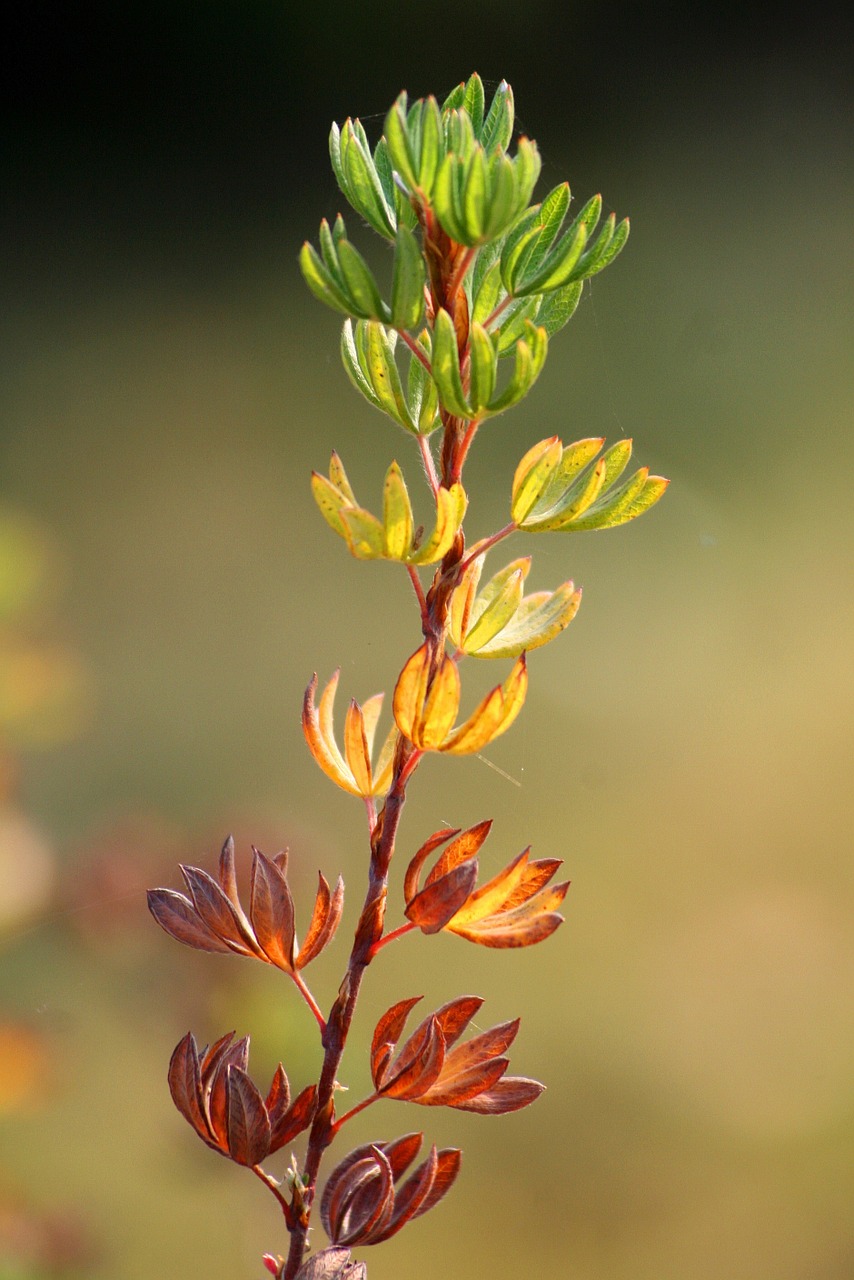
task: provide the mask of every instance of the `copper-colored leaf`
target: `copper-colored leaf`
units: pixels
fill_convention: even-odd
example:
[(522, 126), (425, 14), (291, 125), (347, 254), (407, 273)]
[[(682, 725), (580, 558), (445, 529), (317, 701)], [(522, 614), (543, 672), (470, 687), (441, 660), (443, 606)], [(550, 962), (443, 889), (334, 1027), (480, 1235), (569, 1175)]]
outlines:
[(204, 923), (233, 950), (240, 954), (249, 955), (255, 954), (255, 944), (239, 915), (217, 882), (206, 872), (200, 868), (181, 865), (181, 870), (197, 911)]
[(356, 1244), (375, 1230), (381, 1230), (393, 1212), (394, 1196), (393, 1176), (389, 1162), (379, 1147), (367, 1145), (352, 1152), (332, 1171), (321, 1199), (320, 1214), (325, 1230), (334, 1243)]
[(204, 1057), (202, 1064), (203, 1093), (209, 1123), (216, 1139), (223, 1149), (227, 1149), (229, 1144), (228, 1129), (228, 1072), (231, 1065), (245, 1072), (248, 1060), (248, 1037), (243, 1037), (232, 1044), (233, 1032), (226, 1037), (222, 1037)]
[(428, 1090), (440, 1073), (444, 1056), (445, 1043), (437, 1018), (431, 1017), (416, 1030), (404, 1046), (397, 1061), (386, 1073), (385, 1079), (379, 1091), (383, 1096), (399, 1100), (414, 1100)]
[(231, 1158), (236, 1162), (251, 1167), (259, 1163), (269, 1154), (270, 1142), (270, 1123), (262, 1098), (256, 1087), (245, 1071), (231, 1065), (227, 1070), (227, 1119), (228, 1147)]
[(421, 1147), (423, 1139), (423, 1132), (413, 1132), (386, 1143), (379, 1144), (391, 1167), (395, 1182), (402, 1175), (416, 1157)]
[(450, 1048), (464, 1031), (471, 1019), (479, 1010), (484, 1002), (482, 998), (470, 996), (462, 996), (450, 1002), (437, 1011), (435, 1016), (442, 1030), (446, 1047)]
[(393, 1213), (390, 1220), (382, 1230), (373, 1234), (370, 1243), (377, 1244), (388, 1239), (399, 1231), (414, 1214), (429, 1194), (438, 1167), (437, 1150), (434, 1144), (427, 1158), (401, 1188), (396, 1189)]
[(426, 1197), (410, 1217), (414, 1218), (421, 1216), (437, 1204), (451, 1188), (459, 1172), (462, 1153), (459, 1149), (450, 1148), (438, 1151), (437, 1167), (430, 1191)]
[(273, 1077), (270, 1089), (265, 1100), (265, 1106), (272, 1124), (275, 1119), (286, 1112), (290, 1104), (290, 1088), (288, 1079), (281, 1063), (279, 1063)]
[(456, 914), (468, 898), (476, 883), (478, 872), (477, 858), (473, 858), (457, 866), (440, 878), (431, 883), (406, 904), (405, 916), (426, 934), (438, 933)]
[(314, 1255), (303, 1264), (297, 1273), (295, 1280), (366, 1280), (366, 1267), (364, 1263), (351, 1263), (351, 1251), (347, 1248), (332, 1246)]
[(311, 1123), (315, 1115), (317, 1086), (312, 1084), (301, 1092), (288, 1110), (281, 1114), (270, 1113), (271, 1132), (269, 1149), (271, 1154), (276, 1151), (306, 1129)]
[(418, 850), (410, 862), (405, 875), (404, 886), (404, 897), (407, 902), (411, 901), (418, 891), (419, 881), (419, 875), (425, 861), (434, 850), (447, 840), (459, 834), (459, 828), (444, 828), (432, 834)]
[(488, 818), (463, 832), (449, 844), (427, 877), (426, 882), (428, 886), (460, 864), (476, 856), (488, 836), (492, 826), (492, 820)]
[(160, 926), (176, 940), (196, 949), (217, 953), (230, 953), (234, 950), (220, 939), (199, 916), (192, 902), (179, 892), (164, 888), (148, 890), (147, 897), (149, 910)]
[(495, 1058), (490, 1060), (475, 1062), (443, 1072), (428, 1092), (417, 1100), (421, 1105), (457, 1107), (481, 1095), (499, 1081), (509, 1064), (509, 1060), (505, 1058)]
[(457, 1109), (492, 1115), (503, 1114), (520, 1109), (534, 1102), (544, 1089), (543, 1085), (533, 1080), (519, 1077), (507, 1077), (500, 1080), (488, 1090), (468, 1102), (459, 1104)]
[(249, 914), (256, 937), (263, 952), (272, 964), (288, 972), (292, 972), (294, 965), (294, 909), (293, 900), (285, 876), (273, 862), (257, 849), (253, 849)]
[(333, 938), (339, 924), (343, 910), (344, 885), (341, 877), (338, 878), (334, 892), (330, 894), (329, 886), (323, 875), (319, 873), (319, 883), (311, 921), (306, 935), (296, 959), (295, 967), (300, 970), (318, 956)]
[[(395, 1004), (384, 1013), (378, 1022), (372, 1039), (371, 1052), (371, 1065), (373, 1081), (376, 1088), (380, 1087), (381, 1077), (379, 1069), (379, 1056), (385, 1046), (390, 1046), (392, 1052), (399, 1038), (410, 1011), (423, 998), (418, 996), (406, 999)], [(390, 1055), (386, 1053), (384, 1057), (386, 1063)]]
[(176, 1107), (197, 1133), (208, 1145), (212, 1145), (212, 1136), (200, 1104), (201, 1092), (201, 1077), (198, 1053), (196, 1043), (192, 1033), (188, 1033), (179, 1043), (174, 1050), (169, 1064), (168, 1081), (171, 1096)]

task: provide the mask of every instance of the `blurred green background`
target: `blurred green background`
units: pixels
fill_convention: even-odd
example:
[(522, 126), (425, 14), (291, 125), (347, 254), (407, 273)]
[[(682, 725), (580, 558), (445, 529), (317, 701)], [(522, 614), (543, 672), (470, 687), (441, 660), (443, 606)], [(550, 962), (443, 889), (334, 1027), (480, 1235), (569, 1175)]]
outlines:
[[(358, 493), (376, 494), (391, 456), (417, 475), (413, 444), (354, 396), (337, 359), (337, 322), (301, 286), (298, 245), (342, 205), (325, 158), (329, 121), (358, 113), (374, 137), (396, 92), (443, 94), (472, 71), (514, 84), (521, 127), (540, 143), (544, 191), (567, 176), (580, 200), (595, 191), (633, 224), (629, 250), (589, 291), (525, 405), (483, 430), (469, 470), (473, 536), (504, 523), (511, 470), (537, 438), (633, 435), (639, 460), (674, 480), (665, 501), (640, 523), (609, 533), (517, 542), (536, 556), (531, 585), (582, 582), (585, 604), (566, 636), (534, 656), (528, 708), (485, 761), (428, 761), (416, 780), (401, 836), (408, 851), (438, 825), (496, 818), (483, 863), (493, 872), (524, 846), (567, 859), (567, 926), (544, 948), (489, 955), (454, 938), (407, 938), (376, 965), (346, 1067), (354, 1101), (367, 1082), (360, 1049), (384, 1006), (417, 990), (438, 1003), (466, 990), (486, 996), (481, 1026), (523, 1013), (511, 1066), (550, 1085), (536, 1108), (497, 1120), (379, 1106), (353, 1123), (352, 1145), (424, 1127), (430, 1139), (464, 1146), (464, 1174), (441, 1208), (368, 1256), (371, 1279), (557, 1276), (581, 1280), (846, 1280), (854, 1273), (854, 878), (850, 765), (852, 739), (851, 114), (841, 27), (677, 5), (382, 5), (211, 3), (21, 6), (5, 44), (0, 572), (0, 1278), (11, 1280), (261, 1277), (260, 1253), (285, 1249), (279, 1214), (252, 1179), (206, 1152), (171, 1106), (164, 1083), (168, 1054), (189, 1026), (204, 1041), (233, 1026), (253, 1033), (252, 1073), (263, 1082), (281, 1056), (296, 1088), (312, 1079), (318, 1059), (310, 1019), (272, 972), (182, 950), (153, 928), (143, 905), (146, 885), (177, 884), (177, 860), (211, 865), (225, 832), (270, 851), (289, 843), (304, 921), (317, 869), (343, 877), (360, 898), (366, 846), (360, 807), (326, 782), (305, 751), (297, 713), (308, 676), (341, 666), (343, 697), (388, 689), (419, 636), (408, 585), (391, 566), (353, 563), (315, 514), (306, 477), (339, 449)], [(342, 945), (311, 971), (325, 1004), (337, 984)]]

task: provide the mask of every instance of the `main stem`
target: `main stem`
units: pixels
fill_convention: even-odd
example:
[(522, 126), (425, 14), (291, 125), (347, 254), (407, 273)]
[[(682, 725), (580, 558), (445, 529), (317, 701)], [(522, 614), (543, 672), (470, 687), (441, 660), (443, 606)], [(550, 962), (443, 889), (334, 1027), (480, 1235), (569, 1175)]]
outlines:
[[(323, 1031), (324, 1058), (317, 1094), (317, 1109), (310, 1132), (302, 1178), (303, 1191), (293, 1199), (294, 1221), (282, 1280), (293, 1280), (303, 1263), (318, 1174), (324, 1152), (334, 1136), (336, 1081), (364, 975), (383, 933), (389, 871), (408, 784), (421, 753), (401, 735), (395, 757), (392, 783), (371, 835), (371, 856), (368, 887), (345, 975)], [(428, 310), (446, 309), (453, 318), (460, 353), (465, 351), (469, 337), (469, 314), (462, 281), (474, 255), (448, 238), (429, 208), (418, 210), (428, 271), (430, 297)], [(464, 553), (464, 540), (461, 532), (436, 573), (431, 589), (421, 604), (423, 632), (432, 652), (434, 674), (444, 649), (450, 595), (459, 578), (460, 562)], [(442, 482), (446, 487), (459, 480), (471, 436), (469, 423), (443, 411)], [(430, 480), (435, 490), (435, 472)]]

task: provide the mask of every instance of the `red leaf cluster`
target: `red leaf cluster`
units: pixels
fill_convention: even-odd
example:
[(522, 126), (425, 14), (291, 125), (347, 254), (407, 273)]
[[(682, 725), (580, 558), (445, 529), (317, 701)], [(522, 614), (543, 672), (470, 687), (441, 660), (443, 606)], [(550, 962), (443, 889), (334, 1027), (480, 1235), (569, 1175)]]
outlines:
[(230, 836), (222, 848), (217, 879), (198, 867), (180, 866), (190, 896), (163, 887), (148, 891), (148, 908), (161, 927), (180, 942), (199, 950), (252, 956), (292, 974), (303, 968), (321, 952), (334, 936), (343, 910), (344, 883), (339, 876), (334, 893), (321, 873), (312, 918), (302, 947), (296, 945), (294, 902), (287, 881), (287, 851), (270, 859), (253, 847), (249, 911), (245, 912), (238, 897), (233, 841)]
[(484, 1114), (501, 1114), (520, 1109), (534, 1101), (545, 1086), (524, 1077), (503, 1077), (510, 1061), (503, 1055), (518, 1033), (519, 1019), (500, 1024), (461, 1044), (456, 1043), (483, 1002), (481, 998), (468, 996), (453, 1000), (423, 1021), (410, 1036), (395, 1058), (396, 1046), (410, 1011), (421, 997), (410, 998), (394, 1005), (382, 1016), (374, 1032), (371, 1049), (371, 1069), (377, 1096), (433, 1106), (443, 1105)]
[(349, 1249), (333, 1246), (314, 1255), (305, 1262), (297, 1273), (295, 1280), (366, 1280), (367, 1270), (365, 1263), (350, 1262), (351, 1254)]
[(308, 1127), (314, 1116), (316, 1101), (316, 1085), (308, 1086), (291, 1104), (289, 1082), (281, 1064), (277, 1068), (268, 1094), (264, 1099), (247, 1073), (249, 1037), (236, 1040), (232, 1031), (200, 1052), (191, 1032), (184, 1037), (173, 1052), (168, 1073), (169, 1088), (176, 1107), (206, 1144), (238, 1164), (253, 1167), (283, 1146)]
[(459, 1172), (461, 1151), (451, 1148), (440, 1151), (433, 1145), (427, 1159), (399, 1186), (395, 1185), (416, 1157), (421, 1146), (423, 1133), (412, 1133), (389, 1143), (365, 1145), (352, 1151), (333, 1171), (325, 1187), (320, 1208), (321, 1221), (334, 1244), (363, 1245), (377, 1244), (391, 1237), (410, 1221), (431, 1209), (449, 1190)]
[[(491, 821), (485, 821), (461, 833), (458, 829), (443, 829), (433, 834), (412, 858), (406, 873), (404, 888), (406, 917), (428, 934), (446, 930), (481, 945), (497, 948), (525, 947), (544, 940), (558, 928), (565, 918), (555, 909), (562, 903), (570, 882), (548, 886), (561, 864), (559, 859), (529, 860), (527, 848), (492, 879), (477, 889), (478, 853), (491, 828)], [(424, 888), (420, 887), (421, 870), (428, 856), (449, 839), (447, 846), (427, 876)]]

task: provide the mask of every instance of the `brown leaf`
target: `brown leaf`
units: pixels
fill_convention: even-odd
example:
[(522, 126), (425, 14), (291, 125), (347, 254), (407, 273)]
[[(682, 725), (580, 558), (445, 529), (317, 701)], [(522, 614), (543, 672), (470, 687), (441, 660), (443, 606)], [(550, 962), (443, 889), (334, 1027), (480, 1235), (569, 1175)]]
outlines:
[(265, 1100), (265, 1106), (272, 1123), (274, 1115), (277, 1116), (286, 1112), (290, 1104), (290, 1088), (288, 1079), (281, 1063), (279, 1063), (275, 1072), (268, 1095)]
[(413, 1219), (426, 1213), (439, 1202), (450, 1189), (458, 1175), (461, 1162), (462, 1152), (458, 1149), (449, 1148), (438, 1151), (437, 1170), (429, 1194), (412, 1215)]
[(333, 1246), (314, 1255), (304, 1263), (297, 1273), (295, 1280), (365, 1280), (366, 1268), (364, 1263), (350, 1263), (351, 1251), (346, 1248)]
[(392, 1054), (411, 1010), (423, 997), (419, 996), (400, 1001), (387, 1010), (381, 1017), (376, 1026), (371, 1045), (371, 1065), (373, 1081), (376, 1088), (380, 1087), (381, 1076), (380, 1059), (382, 1055), (384, 1066), (390, 1056), (385, 1047), (390, 1046)]
[(319, 883), (311, 921), (305, 938), (297, 956), (295, 967), (299, 969), (303, 968), (321, 952), (332, 939), (339, 924), (343, 908), (344, 883), (340, 876), (337, 882), (334, 894), (330, 894), (329, 886), (323, 875), (319, 873)]
[(536, 1100), (544, 1089), (543, 1085), (530, 1079), (515, 1077), (507, 1077), (499, 1081), (488, 1090), (467, 1103), (458, 1104), (458, 1109), (489, 1115), (503, 1114), (521, 1109)]
[(406, 902), (412, 901), (418, 891), (420, 871), (424, 863), (431, 853), (447, 840), (459, 833), (460, 828), (444, 828), (434, 833), (418, 850), (410, 862), (405, 875), (404, 884), (404, 898)]
[(256, 946), (235, 909), (217, 882), (206, 872), (199, 868), (182, 865), (180, 867), (198, 914), (206, 925), (233, 950), (239, 954), (248, 955), (256, 954)]
[(428, 885), (409, 902), (405, 909), (405, 916), (426, 934), (438, 933), (450, 921), (470, 895), (476, 883), (478, 872), (478, 860), (473, 857), (467, 862), (463, 862), (438, 879), (431, 882), (428, 877)]
[(442, 1030), (446, 1048), (450, 1048), (464, 1031), (471, 1019), (479, 1010), (483, 1003), (483, 998), (468, 996), (464, 996), (451, 1001), (436, 1012), (435, 1016)]
[(295, 1100), (289, 1109), (280, 1115), (270, 1113), (271, 1134), (270, 1141), (270, 1154), (276, 1151), (310, 1126), (315, 1114), (317, 1086), (313, 1084), (304, 1089)]
[(509, 1063), (508, 1058), (496, 1058), (489, 1060), (466, 1064), (453, 1071), (443, 1072), (429, 1091), (417, 1100), (421, 1105), (459, 1107), (483, 1094), (501, 1078)]
[(292, 972), (294, 967), (294, 944), (295, 940), (293, 900), (285, 876), (274, 863), (258, 850), (253, 848), (249, 915), (259, 946), (271, 963), (287, 972)]
[(227, 1125), (229, 1154), (235, 1162), (251, 1167), (260, 1163), (270, 1151), (270, 1122), (261, 1096), (256, 1087), (244, 1070), (235, 1066), (229, 1066), (226, 1071), (227, 1095)]
[(394, 1200), (393, 1176), (389, 1162), (381, 1150), (371, 1145), (352, 1151), (335, 1169), (330, 1176), (321, 1199), (320, 1216), (325, 1229), (333, 1243), (357, 1243), (374, 1229), (380, 1229), (391, 1216)]
[(420, 1149), (423, 1139), (423, 1132), (414, 1132), (383, 1144), (374, 1144), (380, 1147), (388, 1160), (391, 1167), (395, 1181), (402, 1175), (416, 1157)]
[(449, 844), (427, 877), (426, 884), (429, 885), (460, 864), (477, 855), (490, 832), (492, 825), (492, 819), (484, 821), (465, 831)]
[(196, 949), (209, 952), (230, 953), (233, 949), (220, 939), (199, 916), (193, 904), (183, 895), (176, 891), (164, 888), (148, 890), (147, 897), (149, 910), (159, 925), (176, 940)]
[(173, 1052), (168, 1069), (168, 1082), (171, 1096), (176, 1107), (197, 1133), (209, 1145), (213, 1145), (212, 1135), (200, 1104), (201, 1092), (201, 1077), (198, 1053), (196, 1043), (192, 1033), (188, 1033), (179, 1043)]
[(433, 1016), (420, 1026), (406, 1043), (394, 1065), (387, 1071), (382, 1087), (378, 1091), (385, 1097), (398, 1100), (415, 1100), (428, 1090), (440, 1074), (444, 1058), (445, 1042), (437, 1018)]
[(417, 1210), (429, 1194), (438, 1167), (437, 1150), (433, 1144), (427, 1160), (423, 1162), (403, 1186), (395, 1190), (394, 1209), (391, 1219), (383, 1229), (374, 1233), (369, 1243), (374, 1244), (383, 1242), (398, 1232), (415, 1214)]
[(202, 1077), (203, 1097), (211, 1130), (222, 1149), (227, 1151), (229, 1144), (228, 1125), (227, 1075), (230, 1065), (245, 1071), (247, 1065), (249, 1040), (246, 1036), (232, 1043), (234, 1032), (223, 1037), (204, 1055), (202, 1065)]

